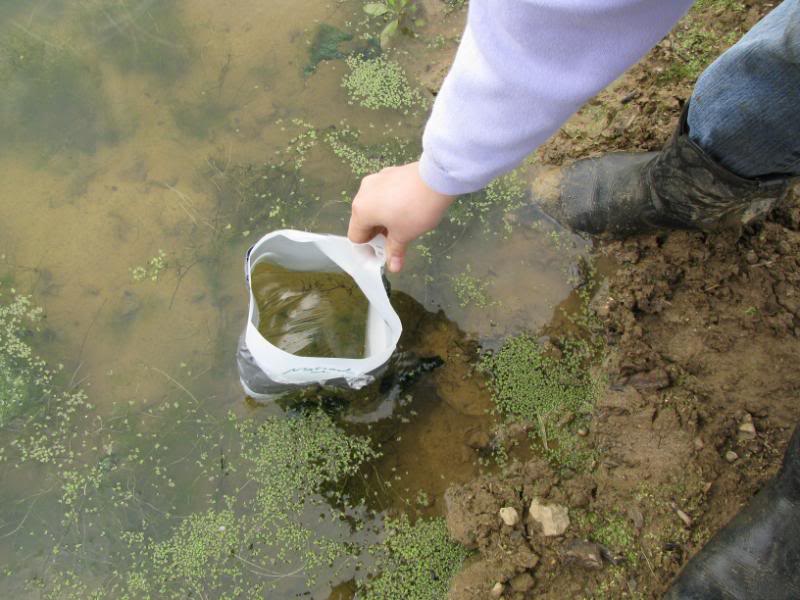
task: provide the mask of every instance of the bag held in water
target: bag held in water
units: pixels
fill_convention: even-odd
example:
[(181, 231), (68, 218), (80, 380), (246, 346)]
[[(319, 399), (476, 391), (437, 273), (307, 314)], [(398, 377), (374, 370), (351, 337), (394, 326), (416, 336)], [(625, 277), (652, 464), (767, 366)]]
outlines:
[(341, 386), (357, 389), (372, 382), (382, 371), (394, 351), (402, 330), (400, 319), (392, 307), (383, 284), (384, 238), (380, 235), (367, 244), (354, 244), (344, 237), (289, 230), (279, 230), (264, 236), (248, 251), (245, 261), (245, 273), (250, 297), (248, 318), (245, 330), (240, 338), (237, 358), (240, 380), (246, 393), (256, 399), (269, 399), (285, 391), (314, 384)]

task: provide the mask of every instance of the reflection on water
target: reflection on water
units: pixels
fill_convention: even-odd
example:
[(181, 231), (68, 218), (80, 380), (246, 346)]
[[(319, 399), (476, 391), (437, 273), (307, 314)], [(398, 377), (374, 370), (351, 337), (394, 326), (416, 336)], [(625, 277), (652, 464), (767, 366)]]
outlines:
[(367, 316), (369, 302), (350, 276), (343, 272), (311, 272), (293, 271), (262, 260), (254, 268), (251, 275), (251, 285), (259, 313), (259, 331), (269, 342), (284, 351), (298, 356), (340, 358), (363, 358), (365, 353)]
[[(269, 582), (281, 598), (307, 593), (318, 599), (355, 576), (354, 552), (379, 536), (383, 511), (403, 509), (420, 490), (434, 501), (418, 509), (425, 516), (440, 514), (444, 487), (476, 473), (475, 453), (464, 444), (466, 433), (490, 428), (488, 397), (471, 369), (479, 341), (490, 348), (509, 333), (542, 327), (571, 289), (563, 272), (575, 250), (562, 234), (509, 225), (510, 220), (451, 222), (414, 246), (407, 271), (392, 282), (404, 329), (402, 362), (380, 389), (351, 400), (328, 421), (304, 421), (343, 458), (322, 480), (348, 480), (349, 496), (291, 479), (287, 485), (305, 485), (309, 494), (293, 515), (284, 552), (234, 527), (259, 527), (256, 491), (273, 485), (255, 452), (260, 434), (247, 430), (249, 417), (269, 424), (269, 440), (303, 440), (308, 430), (273, 424), (287, 418), (280, 406), (260, 407), (242, 401), (232, 355), (248, 308), (241, 267), (245, 249), (267, 231), (281, 226), (344, 233), (358, 166), (382, 164), (415, 149), (422, 118), (350, 106), (341, 84), (347, 53), (369, 56), (379, 49), (360, 35), (361, 3), (242, 0), (232, 5), (208, 0), (36, 0), (0, 3), (0, 301), (7, 302), (15, 290), (32, 295), (47, 319), (20, 332), (55, 368), (58, 391), (33, 393), (28, 411), (0, 432), (0, 589), (2, 596), (84, 598), (94, 590), (139, 590), (161, 564), (183, 565), (168, 583), (169, 592), (213, 596), (247, 581)], [(437, 30), (432, 22), (416, 41), (400, 40), (396, 59), (415, 68)], [(222, 565), (214, 592), (180, 589), (204, 564), (196, 555)], [(380, 459), (342, 447), (328, 425), (372, 438)], [(331, 562), (318, 558), (336, 546)], [(224, 559), (235, 545), (240, 559)], [(353, 593), (346, 583), (336, 597)], [(326, 511), (345, 518), (318, 518)]]

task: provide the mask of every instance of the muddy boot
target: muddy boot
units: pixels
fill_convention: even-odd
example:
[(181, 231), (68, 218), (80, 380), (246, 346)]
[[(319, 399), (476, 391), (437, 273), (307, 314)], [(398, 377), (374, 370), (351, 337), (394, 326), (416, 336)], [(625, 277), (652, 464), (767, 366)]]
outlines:
[(687, 104), (680, 119), (677, 130), (661, 152), (639, 153), (610, 153), (597, 158), (579, 160), (558, 173), (540, 176), (532, 185), (532, 200), (541, 210), (570, 228), (593, 234), (606, 234), (615, 237), (662, 229), (694, 229), (711, 230), (727, 225), (748, 223), (765, 214), (787, 193), (792, 178), (782, 176), (748, 179), (736, 175), (715, 161), (689, 138), (686, 117), (688, 110)]
[(789, 443), (780, 472), (735, 516), (733, 520), (715, 535), (697, 555), (690, 560), (665, 596), (666, 600), (710, 599), (740, 600), (750, 599), (771, 600), (800, 598), (800, 427), (798, 425)]

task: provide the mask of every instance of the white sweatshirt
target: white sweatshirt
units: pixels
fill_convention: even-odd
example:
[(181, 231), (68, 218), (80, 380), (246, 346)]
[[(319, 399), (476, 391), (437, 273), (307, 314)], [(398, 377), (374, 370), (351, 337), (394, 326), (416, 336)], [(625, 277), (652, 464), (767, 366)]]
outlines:
[(423, 153), (420, 166), (421, 177), (433, 189), (446, 194), (463, 194), (480, 189), (497, 176), (514, 168), (529, 154), (556, 132), (564, 122), (588, 100), (613, 81), (663, 38), (692, 4), (694, 0), (471, 0), (466, 28), (453, 64), (437, 97), (423, 136)]

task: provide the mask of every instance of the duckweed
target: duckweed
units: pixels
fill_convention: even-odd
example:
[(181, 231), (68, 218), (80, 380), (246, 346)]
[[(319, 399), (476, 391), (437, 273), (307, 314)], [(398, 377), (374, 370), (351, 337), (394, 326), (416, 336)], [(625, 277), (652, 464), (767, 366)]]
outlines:
[[(526, 193), (524, 182), (517, 172), (511, 172), (492, 181), (484, 190), (461, 196), (448, 212), (447, 219), (454, 224), (460, 226), (467, 226), (476, 221), (480, 223), (486, 231), (490, 231), (495, 227), (498, 220), (524, 204)], [(503, 222), (502, 228), (509, 232), (510, 226), (507, 222)]]
[(580, 342), (565, 342), (558, 358), (548, 355), (540, 343), (525, 334), (507, 339), (497, 353), (483, 357), (482, 366), (489, 374), (494, 403), (499, 413), (511, 421), (525, 421), (537, 424), (534, 435), (544, 452), (556, 464), (574, 467), (580, 466), (588, 457), (580, 448), (577, 436), (573, 432), (579, 423), (587, 419), (594, 404), (600, 385), (586, 368), (590, 352), (586, 345)]
[(345, 59), (350, 72), (343, 77), (342, 85), (347, 91), (350, 97), (350, 102), (371, 109), (377, 109), (386, 108), (400, 110), (407, 114), (411, 109), (419, 106), (424, 108), (426, 103), (420, 92), (411, 86), (405, 73), (400, 64), (383, 56), (378, 56), (374, 58), (364, 58), (360, 56), (352, 56)]
[(364, 600), (441, 600), (446, 597), (451, 579), (458, 571), (469, 553), (465, 548), (450, 540), (444, 520), (439, 518), (428, 520), (421, 519), (411, 525), (406, 515), (386, 522), (387, 537), (383, 543), (370, 550), (376, 558), (376, 576), (361, 583), (358, 597)]
[(352, 173), (355, 177), (360, 177), (377, 172), (386, 167), (403, 164), (412, 160), (417, 157), (419, 152), (415, 152), (416, 145), (407, 140), (395, 137), (380, 143), (369, 145), (359, 143), (360, 133), (347, 125), (343, 125), (326, 133), (325, 140), (335, 155), (349, 166)]
[(32, 405), (39, 391), (47, 388), (51, 381), (51, 374), (42, 360), (35, 355), (30, 345), (25, 339), (29, 330), (35, 327), (42, 315), (42, 311), (32, 306), (28, 297), (16, 296), (6, 304), (0, 304), (0, 429), (4, 428), (12, 419)]

